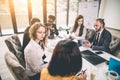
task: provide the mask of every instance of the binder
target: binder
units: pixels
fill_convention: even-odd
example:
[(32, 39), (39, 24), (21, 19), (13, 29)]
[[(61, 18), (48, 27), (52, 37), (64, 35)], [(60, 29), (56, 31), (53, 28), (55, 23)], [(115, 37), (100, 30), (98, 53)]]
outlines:
[(116, 71), (119, 75), (120, 77), (120, 61), (114, 58), (110, 57), (109, 63), (108, 70)]

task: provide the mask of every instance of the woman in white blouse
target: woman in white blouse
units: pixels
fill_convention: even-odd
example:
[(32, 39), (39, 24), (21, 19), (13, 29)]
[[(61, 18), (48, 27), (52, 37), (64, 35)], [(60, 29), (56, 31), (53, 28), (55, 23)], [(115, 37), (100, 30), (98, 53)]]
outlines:
[(43, 67), (44, 65), (45, 67), (45, 63), (44, 58), (46, 57), (45, 54), (46, 37), (47, 37), (46, 33), (46, 29), (45, 26), (38, 22), (34, 23), (30, 28), (29, 33), (30, 34), (29, 36), (31, 39), (27, 46), (26, 47), (24, 51), (25, 53), (24, 52), (26, 64), (26, 71), (28, 76), (30, 80), (39, 80), (40, 76), (40, 72)]
[(82, 15), (79, 15), (76, 19), (74, 25), (71, 30), (69, 38), (73, 40), (75, 39), (76, 40), (80, 40), (85, 39), (86, 31), (86, 29), (83, 23), (84, 23), (84, 19)]

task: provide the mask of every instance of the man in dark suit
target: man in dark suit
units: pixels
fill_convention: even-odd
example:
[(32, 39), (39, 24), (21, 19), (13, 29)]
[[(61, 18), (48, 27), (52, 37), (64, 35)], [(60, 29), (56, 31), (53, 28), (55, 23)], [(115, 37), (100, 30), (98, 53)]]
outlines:
[(58, 31), (56, 27), (56, 24), (54, 24), (55, 18), (55, 16), (51, 15), (49, 15), (48, 18), (48, 23), (44, 25), (48, 26), (47, 27), (48, 31), (48, 37), (49, 39), (53, 39), (54, 38), (54, 34), (56, 34), (58, 36), (59, 35)]
[(104, 19), (99, 18), (97, 19), (96, 20), (94, 24), (94, 27), (96, 31), (89, 40), (89, 42), (85, 42), (84, 45), (87, 47), (89, 47), (93, 49), (94, 50), (104, 51), (110, 53), (111, 53), (109, 46), (111, 41), (111, 33), (107, 30), (106, 30), (104, 26), (105, 26), (105, 24)]

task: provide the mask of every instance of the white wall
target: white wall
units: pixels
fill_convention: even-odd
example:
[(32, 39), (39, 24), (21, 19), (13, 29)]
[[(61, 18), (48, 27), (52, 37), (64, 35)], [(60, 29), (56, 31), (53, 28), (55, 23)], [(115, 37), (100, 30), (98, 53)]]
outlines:
[(105, 19), (106, 27), (112, 28), (120, 30), (120, 0), (100, 0), (102, 1), (101, 4), (99, 16), (100, 18), (104, 18)]

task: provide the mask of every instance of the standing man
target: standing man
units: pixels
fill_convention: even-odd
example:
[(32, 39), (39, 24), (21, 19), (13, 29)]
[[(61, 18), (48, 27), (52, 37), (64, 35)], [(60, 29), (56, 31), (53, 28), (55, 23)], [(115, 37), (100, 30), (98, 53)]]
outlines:
[(48, 33), (48, 37), (49, 39), (53, 39), (54, 38), (54, 34), (56, 34), (58, 36), (59, 35), (58, 31), (56, 27), (56, 24), (54, 24), (55, 18), (55, 16), (51, 15), (49, 15), (48, 18), (48, 23), (44, 25), (48, 26), (47, 27)]
[(94, 24), (94, 27), (96, 31), (95, 34), (93, 34), (91, 38), (90, 37), (89, 42), (84, 42), (84, 45), (87, 47), (89, 47), (93, 49), (93, 50), (97, 50), (104, 51), (110, 53), (111, 53), (109, 46), (111, 41), (111, 33), (105, 29), (105, 24), (104, 19), (99, 18), (97, 19), (96, 20)]

